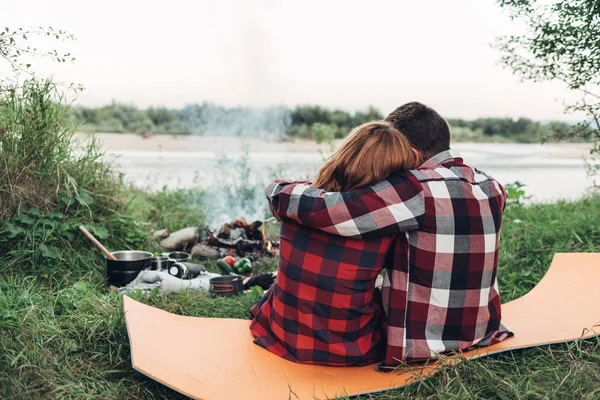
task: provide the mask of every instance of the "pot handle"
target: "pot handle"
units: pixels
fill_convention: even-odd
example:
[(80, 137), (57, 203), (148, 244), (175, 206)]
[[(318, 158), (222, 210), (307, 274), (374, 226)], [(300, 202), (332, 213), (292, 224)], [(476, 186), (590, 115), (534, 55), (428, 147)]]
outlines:
[(224, 293), (233, 292), (235, 289), (233, 285), (213, 284), (213, 292), (216, 293)]

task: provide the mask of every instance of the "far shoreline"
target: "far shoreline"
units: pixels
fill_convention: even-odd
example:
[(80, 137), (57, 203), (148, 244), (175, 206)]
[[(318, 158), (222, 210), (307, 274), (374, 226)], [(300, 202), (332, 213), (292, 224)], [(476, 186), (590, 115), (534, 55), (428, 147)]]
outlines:
[[(102, 150), (109, 152), (129, 151), (166, 152), (243, 152), (264, 153), (281, 152), (296, 153), (331, 152), (332, 148), (328, 142), (319, 144), (315, 141), (307, 139), (263, 138), (218, 137), (157, 134), (147, 137), (138, 134), (128, 133), (89, 133), (77, 132), (74, 140), (86, 142), (95, 137)], [(457, 141), (458, 147), (472, 147), (479, 144), (490, 145), (494, 144), (503, 145), (536, 146), (550, 157), (565, 159), (579, 159), (588, 154), (592, 146), (588, 143), (552, 143), (543, 145), (534, 143), (528, 144), (504, 141), (500, 142), (489, 141), (479, 142)], [(333, 143), (333, 149), (339, 148), (344, 139), (335, 139)]]

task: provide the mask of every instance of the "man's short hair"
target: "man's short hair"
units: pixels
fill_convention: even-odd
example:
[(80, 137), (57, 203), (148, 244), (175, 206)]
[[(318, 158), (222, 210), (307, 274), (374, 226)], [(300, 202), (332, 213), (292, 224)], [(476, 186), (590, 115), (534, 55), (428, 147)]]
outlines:
[(419, 102), (410, 102), (399, 107), (386, 117), (385, 121), (390, 122), (398, 130), (406, 136), (413, 147), (421, 153), (427, 159), (450, 148), (450, 130), (447, 121), (443, 118), (433, 109)]

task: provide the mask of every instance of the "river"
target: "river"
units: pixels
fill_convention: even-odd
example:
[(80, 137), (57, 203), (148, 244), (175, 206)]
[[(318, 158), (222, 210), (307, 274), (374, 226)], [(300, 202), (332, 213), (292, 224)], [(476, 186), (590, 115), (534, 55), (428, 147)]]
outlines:
[[(218, 147), (212, 140), (212, 145), (201, 146), (209, 149), (161, 150), (130, 150), (108, 146), (107, 153), (114, 158), (115, 164), (127, 180), (140, 187), (156, 190), (166, 186), (172, 188), (189, 188), (195, 186), (207, 188), (241, 181), (260, 184), (274, 178), (311, 179), (322, 164), (326, 154), (315, 151), (289, 151), (290, 145), (278, 147), (271, 143), (266, 147), (249, 146), (249, 151), (243, 152), (240, 147), (228, 148), (227, 154), (214, 149)], [(467, 163), (488, 173), (504, 184), (519, 181), (525, 185), (525, 189), (535, 202), (547, 202), (559, 199), (575, 199), (587, 193), (594, 182), (586, 176), (585, 163), (586, 146), (567, 144), (528, 145), (523, 144), (459, 143), (452, 148), (459, 151)], [(206, 138), (208, 144), (211, 138)]]

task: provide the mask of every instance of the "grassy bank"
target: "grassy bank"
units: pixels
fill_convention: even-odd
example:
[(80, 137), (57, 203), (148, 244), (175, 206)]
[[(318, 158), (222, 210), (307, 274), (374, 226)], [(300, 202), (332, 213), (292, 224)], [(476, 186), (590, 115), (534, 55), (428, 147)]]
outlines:
[[(99, 152), (93, 143), (76, 154), (69, 151), (75, 127), (70, 124), (69, 106), (60, 103), (51, 85), (34, 85), (0, 100), (0, 158), (4, 163), (0, 172), (0, 379), (0, 398), (144, 398), (179, 398), (178, 394), (132, 370), (120, 296), (105, 286), (103, 257), (77, 232), (77, 225), (84, 224), (111, 249), (146, 249), (157, 252), (161, 250), (149, 234), (152, 229), (167, 227), (174, 230), (190, 225), (202, 225), (207, 212), (203, 200), (205, 193), (194, 190), (165, 191), (151, 194), (126, 186), (107, 166), (98, 162)], [(424, 398), (597, 398), (600, 394), (600, 349), (595, 339), (576, 343), (515, 352), (449, 367), (433, 378), (402, 390), (388, 392), (372, 397), (378, 399)], [(503, 301), (509, 301), (527, 292), (542, 278), (555, 252), (600, 251), (600, 197), (590, 197), (579, 201), (526, 207), (514, 204), (507, 209), (502, 236), (499, 276)], [(167, 296), (157, 293), (144, 297), (143, 301), (176, 314), (210, 317), (249, 318), (248, 309), (257, 298), (250, 296), (219, 300), (199, 293), (186, 292)], [(274, 269), (274, 262), (263, 263), (264, 269)]]

